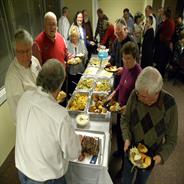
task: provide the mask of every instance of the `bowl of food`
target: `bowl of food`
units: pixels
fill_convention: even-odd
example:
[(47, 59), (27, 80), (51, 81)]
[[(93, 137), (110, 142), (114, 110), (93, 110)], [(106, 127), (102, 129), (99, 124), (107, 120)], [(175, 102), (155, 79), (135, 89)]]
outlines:
[(87, 114), (81, 113), (82, 114), (78, 114), (76, 117), (76, 121), (77, 125), (79, 128), (83, 128), (87, 126), (89, 123), (89, 116)]

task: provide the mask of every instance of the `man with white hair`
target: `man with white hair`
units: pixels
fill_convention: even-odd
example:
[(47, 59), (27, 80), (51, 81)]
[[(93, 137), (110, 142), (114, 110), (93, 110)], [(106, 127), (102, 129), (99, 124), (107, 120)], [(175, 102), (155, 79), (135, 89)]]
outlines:
[(36, 38), (33, 47), (33, 55), (38, 58), (42, 66), (46, 61), (48, 59), (54, 58), (59, 60), (61, 63), (65, 65), (65, 60), (66, 62), (68, 58), (68, 54), (66, 44), (63, 37), (60, 33), (57, 32), (57, 20), (56, 15), (52, 12), (47, 12), (44, 17), (44, 31), (39, 34)]
[(34, 89), (36, 86), (36, 78), (38, 74), (38, 73), (41, 69), (41, 67), (38, 60), (33, 56), (32, 55), (32, 47), (33, 41), (32, 37), (29, 32), (23, 29), (20, 29), (16, 31), (15, 36), (15, 46), (14, 44), (15, 50), (15, 57), (13, 61), (10, 65), (6, 75), (5, 81), (5, 85), (7, 100), (13, 119), (15, 122), (17, 104), (19, 99), (23, 93), (27, 90)]
[[(124, 151), (127, 152), (130, 147), (138, 145), (138, 143), (144, 144), (152, 155), (152, 162), (154, 162), (153, 166), (159, 164), (164, 164), (176, 146), (177, 140), (178, 119), (177, 106), (174, 97), (162, 89), (163, 85), (163, 80), (161, 75), (158, 70), (152, 67), (146, 67), (139, 75), (135, 84), (135, 89), (129, 98), (128, 102), (126, 106), (126, 111), (124, 116), (122, 116), (121, 123), (122, 133), (124, 141)], [(124, 164), (122, 182), (124, 184), (128, 184), (132, 183), (133, 178), (135, 177), (135, 183), (145, 184), (153, 168), (147, 169), (148, 170), (136, 169), (132, 170), (133, 165), (131, 163), (128, 159), (128, 156), (125, 156), (124, 160)]]
[(17, 125), (16, 134), (15, 157), (16, 168), (18, 169), (19, 178), (22, 184), (66, 184), (65, 177), (68, 168), (69, 160), (77, 159), (81, 152), (80, 137), (76, 134), (72, 125), (70, 117), (66, 109), (58, 104), (56, 100), (65, 78), (65, 70), (62, 64), (57, 59), (50, 59), (43, 65), (42, 69), (39, 73), (36, 81), (37, 87), (35, 90), (25, 92), (20, 99), (17, 108)]

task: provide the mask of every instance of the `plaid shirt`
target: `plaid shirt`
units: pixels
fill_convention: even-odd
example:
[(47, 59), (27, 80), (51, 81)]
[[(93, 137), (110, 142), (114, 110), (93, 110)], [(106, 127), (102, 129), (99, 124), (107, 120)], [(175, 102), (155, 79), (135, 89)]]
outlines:
[(150, 106), (144, 104), (140, 102), (137, 98), (135, 91), (133, 91), (127, 103), (125, 116), (121, 116), (121, 124), (123, 140), (130, 139), (132, 144), (140, 142), (143, 142), (148, 148), (152, 150), (154, 154), (159, 154), (162, 158), (163, 163), (166, 161), (173, 150), (176, 144), (177, 140), (178, 116), (177, 111), (177, 107), (174, 99), (171, 95), (166, 92), (162, 90), (159, 97), (158, 101), (154, 104)]

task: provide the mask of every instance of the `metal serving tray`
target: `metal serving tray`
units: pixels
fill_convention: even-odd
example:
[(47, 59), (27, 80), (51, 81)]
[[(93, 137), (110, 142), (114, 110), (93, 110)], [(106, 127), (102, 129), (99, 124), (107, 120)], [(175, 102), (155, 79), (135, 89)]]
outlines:
[(112, 91), (113, 85), (113, 79), (111, 78), (103, 77), (100, 77), (96, 78), (96, 79), (94, 87), (94, 92), (104, 92), (108, 93)]
[[(87, 111), (90, 117), (90, 120), (97, 121), (105, 121), (109, 119), (110, 118), (110, 114), (103, 106), (104, 101), (105, 103), (106, 98), (108, 95), (108, 93), (97, 92), (93, 92), (90, 98), (89, 105)], [(94, 99), (94, 96), (105, 96), (105, 100), (101, 103), (101, 102), (99, 103), (100, 100), (97, 98), (96, 102), (92, 99)], [(97, 108), (92, 112), (91, 113), (91, 108), (94, 108), (92, 107), (97, 107), (99, 108)], [(102, 111), (98, 110), (99, 109), (101, 109), (102, 107)], [(104, 109), (105, 112), (103, 112)], [(100, 106), (100, 108), (98, 107)]]
[(105, 68), (100, 68), (102, 69), (98, 70), (98, 72), (96, 76), (99, 77), (101, 77), (110, 78), (108, 79), (113, 78), (113, 73), (112, 72), (108, 72), (105, 70), (103, 69)]
[(91, 57), (91, 60), (90, 58), (88, 66), (91, 67), (98, 67), (98, 69), (101, 65), (101, 60), (97, 57)]
[[(87, 110), (87, 108), (89, 104), (89, 99), (90, 93), (88, 92), (78, 91), (74, 91), (74, 92), (67, 105), (67, 107), (66, 107), (70, 115), (76, 115), (80, 113), (86, 112)], [(82, 96), (80, 95), (85, 96), (87, 97), (85, 101), (84, 99), (85, 102), (86, 103), (82, 105), (83, 106), (84, 106), (83, 110), (79, 109), (81, 108), (76, 108), (80, 106), (81, 106), (82, 102), (83, 100), (83, 99), (79, 97)], [(71, 107), (72, 106), (74, 107)]]
[[(85, 91), (83, 92), (88, 91), (86, 92), (91, 91), (92, 91), (94, 87), (95, 83), (95, 78), (93, 77), (82, 76), (80, 80), (77, 85), (75, 90), (80, 91)], [(92, 84), (89, 84), (90, 83)]]
[(85, 157), (86, 158), (82, 161), (77, 160), (79, 159), (74, 160), (73, 162), (84, 164), (91, 165), (102, 165), (103, 163), (104, 154), (105, 144), (105, 133), (96, 131), (80, 130), (75, 130), (76, 134), (84, 136), (87, 136), (97, 138), (99, 139), (99, 151), (96, 162), (95, 164), (90, 163), (91, 160), (93, 156), (89, 156)]
[(88, 76), (96, 76), (97, 72), (98, 72), (99, 68), (95, 67), (87, 67), (83, 74), (83, 75)]

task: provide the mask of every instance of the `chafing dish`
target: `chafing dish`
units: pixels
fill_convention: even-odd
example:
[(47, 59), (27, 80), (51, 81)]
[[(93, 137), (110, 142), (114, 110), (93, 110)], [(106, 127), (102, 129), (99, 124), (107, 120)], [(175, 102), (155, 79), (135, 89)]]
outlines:
[(102, 120), (106, 121), (108, 118), (109, 120), (110, 114), (107, 110), (107, 109), (103, 107), (103, 105), (106, 101), (108, 94), (109, 93), (105, 93), (95, 92), (93, 93), (92, 93), (89, 104), (87, 111), (90, 116), (90, 119), (93, 120), (97, 120), (104, 121)]
[(113, 81), (111, 77), (110, 79), (106, 77), (98, 77), (96, 80), (94, 88), (95, 93), (96, 92), (107, 92), (107, 93), (111, 92), (113, 85)]
[(83, 74), (83, 75), (88, 76), (95, 76), (97, 73), (99, 69), (100, 68), (94, 67), (87, 67)]
[(96, 67), (100, 67), (101, 63), (101, 62), (98, 57), (92, 57), (89, 62), (88, 66), (91, 67), (89, 66)]
[(70, 115), (75, 115), (79, 113), (82, 113), (87, 111), (87, 107), (89, 102), (89, 92), (75, 91), (74, 92), (67, 105), (67, 107), (66, 107)]
[(83, 78), (82, 76), (79, 82), (76, 87), (76, 90), (85, 91), (89, 91), (93, 90), (95, 82), (95, 78), (91, 77), (87, 77), (83, 76)]

